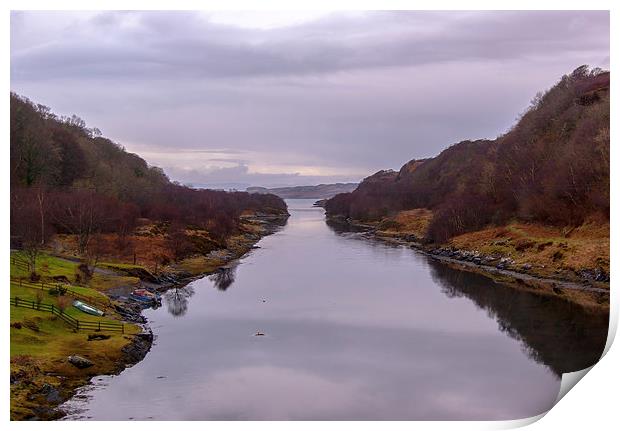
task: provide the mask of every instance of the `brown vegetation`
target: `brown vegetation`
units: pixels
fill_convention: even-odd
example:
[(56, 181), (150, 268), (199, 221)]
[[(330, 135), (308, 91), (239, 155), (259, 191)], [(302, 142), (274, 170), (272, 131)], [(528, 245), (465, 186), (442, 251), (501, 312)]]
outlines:
[[(53, 235), (71, 237), (75, 247), (75, 253), (84, 258), (86, 279), (103, 254), (122, 256), (138, 252), (144, 242), (133, 233), (141, 221), (164, 228), (165, 242), (157, 251), (160, 259), (181, 259), (195, 253), (205, 253), (214, 248), (225, 246), (226, 239), (238, 232), (242, 214), (247, 212), (286, 215), (286, 206), (282, 198), (269, 194), (255, 194), (194, 189), (170, 182), (161, 169), (150, 166), (138, 156), (127, 152), (120, 146), (101, 136), (97, 129), (88, 129), (79, 117), (57, 117), (45, 106), (37, 105), (15, 94), (11, 94), (11, 246), (24, 249), (33, 274), (37, 256)], [(188, 235), (187, 230), (202, 231), (202, 235)]]
[(582, 66), (563, 78), (546, 93), (537, 96), (516, 125), (504, 135), (494, 140), (465, 141), (452, 146), (434, 158), (408, 162), (399, 172), (383, 171), (365, 179), (354, 192), (338, 195), (326, 202), (325, 207), (328, 215), (364, 221), (378, 221), (385, 217), (392, 217), (400, 211), (421, 208), (430, 209), (433, 215), (424, 236), (431, 241), (444, 242), (454, 237), (490, 226), (500, 226), (514, 220), (524, 223), (533, 223), (568, 229), (582, 225), (588, 220), (609, 221), (609, 72)]

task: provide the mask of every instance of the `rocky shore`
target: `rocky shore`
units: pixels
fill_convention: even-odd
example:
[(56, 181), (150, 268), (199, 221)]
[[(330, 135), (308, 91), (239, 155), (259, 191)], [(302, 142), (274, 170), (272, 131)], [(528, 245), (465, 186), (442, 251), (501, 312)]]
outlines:
[(609, 287), (610, 275), (601, 268), (586, 268), (569, 273), (556, 271), (556, 276), (550, 277), (540, 274), (534, 265), (527, 263), (517, 264), (514, 259), (496, 254), (484, 254), (476, 250), (464, 250), (453, 247), (428, 243), (424, 239), (412, 234), (403, 234), (381, 231), (377, 226), (340, 218), (328, 218), (328, 223), (338, 226), (338, 230), (343, 231), (350, 230), (356, 232), (365, 237), (408, 247), (416, 250), (434, 259), (462, 270), (481, 273), (499, 282), (506, 283), (516, 288), (529, 290), (539, 294), (554, 296), (585, 306), (599, 308), (609, 308)]

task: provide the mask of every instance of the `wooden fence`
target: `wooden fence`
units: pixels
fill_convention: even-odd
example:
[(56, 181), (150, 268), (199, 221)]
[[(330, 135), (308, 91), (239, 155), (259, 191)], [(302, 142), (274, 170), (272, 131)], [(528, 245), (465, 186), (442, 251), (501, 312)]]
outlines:
[(22, 271), (29, 272), (30, 270), (30, 266), (27, 262), (20, 258), (19, 257), (11, 256), (12, 264), (18, 268), (24, 270)]
[(103, 308), (112, 306), (110, 299), (106, 300), (88, 296), (71, 290), (69, 287), (65, 286), (61, 283), (51, 283), (43, 281), (38, 282), (34, 282), (26, 280), (11, 278), (11, 282), (19, 285), (19, 287), (23, 287), (42, 290), (49, 293), (50, 289), (54, 288), (58, 289), (63, 288), (67, 289), (64, 294), (86, 302), (91, 303)]
[(83, 320), (77, 319), (69, 315), (53, 304), (39, 303), (34, 301), (21, 299), (19, 297), (10, 298), (10, 305), (17, 307), (29, 308), (35, 310), (49, 312), (59, 317), (72, 328), (76, 330), (84, 330), (107, 331), (124, 333), (124, 324), (121, 323)]

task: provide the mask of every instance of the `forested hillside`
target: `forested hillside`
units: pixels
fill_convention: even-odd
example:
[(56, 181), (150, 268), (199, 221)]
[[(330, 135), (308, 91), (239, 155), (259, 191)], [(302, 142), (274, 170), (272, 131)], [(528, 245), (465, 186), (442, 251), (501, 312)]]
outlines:
[[(121, 146), (102, 136), (98, 129), (88, 129), (79, 117), (57, 117), (46, 107), (12, 93), (10, 98), (11, 122), (10, 130), (11, 234), (12, 246), (35, 250), (44, 246), (54, 234), (66, 234), (75, 239), (75, 251), (80, 255), (89, 254), (105, 235), (108, 250), (111, 236), (119, 254), (127, 253), (132, 246), (129, 236), (137, 226), (153, 222), (165, 236), (172, 257), (180, 258), (193, 253), (223, 246), (226, 239), (238, 230), (242, 213), (286, 214), (286, 205), (279, 197), (269, 194), (256, 194), (193, 189), (171, 182), (160, 168), (150, 166), (136, 154), (129, 153)], [(188, 230), (202, 230), (209, 247), (199, 247), (191, 240)]]
[(407, 162), (399, 172), (383, 171), (365, 179), (354, 192), (337, 195), (326, 203), (327, 215), (365, 221), (376, 221), (404, 210), (426, 209), (433, 213), (424, 236), (429, 240), (441, 242), (460, 234), (477, 230), (489, 225), (501, 225), (511, 220), (540, 223), (553, 226), (578, 226), (588, 219), (609, 220), (610, 121), (609, 102), (610, 72), (583, 66), (562, 78), (553, 88), (536, 96), (530, 106), (511, 130), (494, 140), (463, 141), (450, 147), (434, 158)]

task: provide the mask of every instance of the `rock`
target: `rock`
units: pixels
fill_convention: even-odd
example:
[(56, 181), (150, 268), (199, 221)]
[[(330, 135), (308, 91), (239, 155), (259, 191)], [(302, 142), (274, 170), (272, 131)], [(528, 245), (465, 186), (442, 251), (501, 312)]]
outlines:
[(153, 341), (153, 336), (152, 332), (148, 332), (144, 333), (138, 334), (133, 338), (133, 341), (121, 349), (125, 356), (125, 362), (130, 364), (134, 364), (142, 360), (146, 355), (150, 349)]
[(522, 265), (522, 269), (527, 271), (532, 269), (532, 265), (528, 263), (526, 263)]
[(47, 401), (51, 403), (59, 403), (63, 401), (63, 400), (58, 390), (53, 386), (47, 383), (45, 383), (40, 389), (39, 393), (44, 396)]
[(32, 408), (32, 412), (34, 413), (34, 416), (30, 417), (29, 420), (53, 420), (61, 418), (63, 415), (63, 413), (57, 409), (44, 406), (37, 406)]
[(94, 364), (93, 362), (87, 359), (77, 355), (73, 355), (68, 357), (68, 362), (80, 369), (84, 369), (93, 366)]
[(597, 268), (595, 271), (594, 276), (595, 274), (595, 280), (601, 282), (609, 282), (610, 280), (609, 274), (608, 274), (601, 268)]
[(141, 307), (137, 304), (127, 303), (122, 306), (118, 305), (114, 305), (115, 310), (122, 316), (124, 320), (131, 322), (140, 323), (146, 323), (146, 318), (140, 314), (141, 312)]
[(88, 337), (88, 341), (106, 340), (110, 338), (111, 337), (110, 335), (100, 334), (89, 334)]
[(258, 331), (253, 335), (256, 336), (264, 336), (265, 334), (259, 331)]
[(496, 268), (501, 269), (505, 269), (509, 267), (510, 265), (514, 264), (514, 261), (510, 258), (504, 257), (506, 258), (501, 258), (499, 262), (496, 266)]
[(578, 276), (585, 280), (592, 281), (607, 282), (611, 280), (609, 276), (601, 267), (594, 269), (585, 268), (577, 272)]

